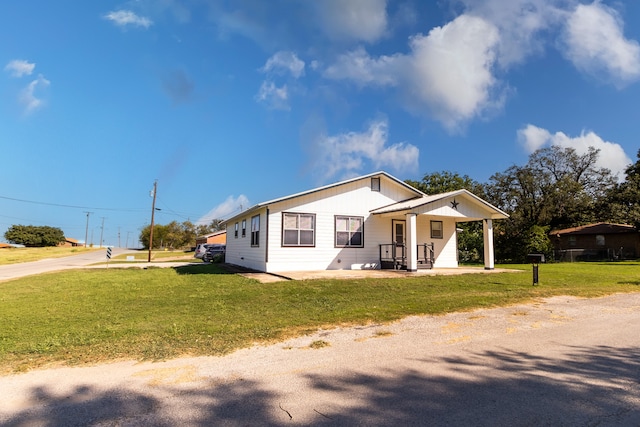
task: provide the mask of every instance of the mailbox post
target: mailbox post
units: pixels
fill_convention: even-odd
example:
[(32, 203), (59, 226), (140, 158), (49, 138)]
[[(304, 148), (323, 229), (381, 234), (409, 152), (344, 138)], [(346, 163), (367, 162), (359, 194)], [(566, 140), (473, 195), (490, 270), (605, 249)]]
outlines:
[(537, 285), (539, 281), (539, 277), (538, 272), (539, 264), (545, 262), (545, 259), (544, 254), (528, 254), (527, 256), (529, 261), (532, 265), (533, 281), (533, 286)]

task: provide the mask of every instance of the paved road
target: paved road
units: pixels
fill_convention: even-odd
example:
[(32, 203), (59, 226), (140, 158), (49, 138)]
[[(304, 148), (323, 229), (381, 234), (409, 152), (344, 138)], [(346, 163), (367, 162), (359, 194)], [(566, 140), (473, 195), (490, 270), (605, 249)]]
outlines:
[[(104, 249), (67, 257), (45, 259), (37, 261), (6, 265), (0, 266), (0, 281), (32, 275), (61, 270), (87, 267), (93, 264), (100, 263), (104, 263), (106, 260), (106, 246)], [(122, 248), (112, 248), (112, 257), (126, 253), (134, 253), (138, 252)], [(166, 266), (174, 266), (189, 263), (186, 262), (182, 263), (152, 263), (153, 265)], [(135, 264), (138, 266), (145, 266), (149, 264)], [(122, 267), (122, 264), (117, 265)]]
[(276, 344), (243, 350), (224, 357), (187, 358), (158, 363), (121, 362), (91, 367), (53, 369), (0, 377), (0, 425), (5, 426), (265, 426), (288, 425), (349, 426), (640, 426), (640, 293), (585, 300), (560, 296), (524, 305), (437, 316), (411, 317), (394, 324), (330, 330)]

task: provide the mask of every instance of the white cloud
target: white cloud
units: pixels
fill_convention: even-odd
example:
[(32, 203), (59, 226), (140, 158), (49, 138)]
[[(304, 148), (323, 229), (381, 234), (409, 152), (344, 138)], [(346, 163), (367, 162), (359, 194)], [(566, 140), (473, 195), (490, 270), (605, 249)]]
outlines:
[(257, 101), (265, 104), (269, 109), (290, 111), (288, 90), (286, 85), (279, 87), (272, 81), (266, 80), (268, 81), (263, 81), (256, 97)]
[(496, 27), (482, 18), (462, 15), (444, 26), (432, 29), (427, 36), (420, 35), (412, 38), (411, 43), (412, 50), (411, 65), (408, 69), (409, 74), (405, 90), (412, 97), (412, 101), (420, 113), (425, 106), (437, 120), (450, 130), (456, 129), (471, 119), (481, 115), (485, 110), (501, 103), (500, 98), (493, 95), (497, 82), (492, 72), (495, 63), (496, 49), (499, 37)]
[(541, 148), (550, 141), (552, 136), (548, 130), (529, 124), (526, 127), (517, 131), (517, 138), (521, 145), (523, 145), (528, 153), (532, 153)]
[(313, 142), (312, 153), (315, 169), (321, 176), (321, 180), (325, 182), (336, 176), (342, 178), (353, 176), (361, 173), (366, 163), (370, 163), (375, 169), (389, 168), (395, 171), (414, 172), (418, 170), (419, 148), (405, 142), (388, 145), (388, 124), (386, 120), (381, 119), (372, 122), (364, 132), (349, 132), (333, 136), (319, 135)]
[(138, 15), (132, 11), (128, 10), (118, 10), (107, 13), (103, 17), (121, 27), (124, 27), (129, 25), (134, 26), (148, 28), (154, 23), (148, 18), (144, 17)]
[(350, 80), (361, 86), (397, 86), (405, 95), (405, 108), (419, 115), (431, 115), (452, 131), (459, 129), (470, 120), (481, 115), (487, 110), (501, 106), (503, 100), (497, 90), (498, 82), (493, 73), (499, 35), (496, 26), (478, 17), (462, 15), (444, 26), (432, 29), (428, 35), (416, 35), (410, 39), (411, 52), (407, 55), (399, 54), (374, 58), (370, 56), (361, 48), (339, 57), (336, 63), (326, 68), (324, 76), (328, 78)]
[(12, 60), (5, 66), (4, 70), (8, 72), (14, 77), (21, 77), (27, 75), (31, 75), (35, 67), (35, 63), (31, 63), (25, 60)]
[(327, 67), (323, 73), (324, 77), (337, 80), (348, 80), (352, 81), (360, 87), (368, 85), (379, 86), (396, 86), (399, 81), (400, 64), (404, 61), (405, 56), (400, 54), (393, 56), (382, 56), (375, 58), (369, 56), (365, 49), (360, 47), (350, 52), (340, 55), (335, 63)]
[(44, 101), (40, 98), (36, 97), (36, 91), (39, 89), (45, 88), (50, 85), (50, 81), (45, 78), (40, 74), (37, 79), (34, 80), (25, 87), (20, 93), (18, 99), (20, 103), (24, 108), (25, 114), (29, 114), (42, 107)]
[(236, 213), (249, 208), (249, 199), (244, 195), (237, 196), (239, 197), (228, 196), (226, 200), (212, 209), (196, 221), (196, 224), (208, 224), (215, 219), (225, 219)]
[(600, 136), (593, 132), (582, 132), (578, 137), (571, 137), (562, 132), (558, 132), (551, 134), (548, 130), (529, 124), (525, 128), (518, 131), (518, 138), (520, 142), (532, 152), (546, 145), (551, 145), (575, 149), (577, 154), (586, 154), (590, 146), (600, 150), (597, 166), (610, 169), (612, 173), (620, 178), (624, 177), (624, 171), (632, 161), (626, 154), (621, 146), (616, 143), (603, 140)]
[(640, 78), (640, 44), (636, 41), (625, 38), (623, 31), (623, 23), (617, 12), (613, 9), (597, 1), (589, 5), (579, 4), (569, 16), (566, 25), (564, 39), (566, 46), (565, 56), (581, 71), (612, 82), (616, 86), (621, 87)]
[(357, 41), (373, 42), (379, 39), (386, 33), (388, 22), (386, 7), (386, 0), (324, 0), (317, 2), (311, 2), (320, 21), (323, 30), (328, 37), (334, 40)]
[(497, 62), (505, 68), (513, 64), (522, 62), (530, 55), (543, 52), (545, 43), (543, 33), (558, 24), (566, 15), (557, 5), (561, 4), (559, 0), (462, 0), (467, 14), (479, 17), (493, 24), (499, 30), (499, 37), (497, 49)]
[(299, 59), (295, 53), (287, 51), (279, 51), (269, 58), (266, 63), (260, 70), (268, 74), (269, 72), (279, 73), (288, 71), (293, 77), (298, 78), (304, 75), (305, 62)]

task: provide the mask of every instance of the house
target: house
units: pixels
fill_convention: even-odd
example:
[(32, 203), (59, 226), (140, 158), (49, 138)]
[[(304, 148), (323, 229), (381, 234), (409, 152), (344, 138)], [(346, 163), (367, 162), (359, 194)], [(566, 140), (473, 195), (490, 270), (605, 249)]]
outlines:
[(197, 237), (196, 240), (196, 244), (226, 244), (226, 230), (222, 230), (218, 231), (212, 233)]
[(457, 267), (457, 222), (482, 221), (484, 234), (484, 263), (486, 269), (494, 269), (493, 220), (508, 218), (507, 214), (466, 190), (461, 190), (435, 195), (427, 195), (385, 172), (374, 173), (258, 204), (224, 221), (227, 233), (226, 262), (260, 271), (271, 272), (376, 268), (389, 268), (415, 271), (419, 268), (446, 268)]
[(77, 239), (76, 239), (65, 237), (65, 239), (64, 241), (59, 243), (58, 246), (69, 247), (76, 247), (81, 245)]
[(550, 231), (549, 236), (554, 246), (555, 258), (560, 261), (571, 261), (617, 259), (637, 259), (640, 253), (640, 233), (634, 226), (601, 222), (570, 228)]

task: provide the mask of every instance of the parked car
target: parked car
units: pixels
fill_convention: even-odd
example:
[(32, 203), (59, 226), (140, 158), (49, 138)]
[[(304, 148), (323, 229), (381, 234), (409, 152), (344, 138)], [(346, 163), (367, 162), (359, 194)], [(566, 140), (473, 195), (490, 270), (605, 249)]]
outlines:
[(224, 261), (224, 259), (226, 252), (226, 245), (222, 244), (209, 244), (202, 258), (203, 261), (206, 262)]
[(204, 254), (206, 251), (207, 247), (211, 246), (213, 244), (197, 244), (194, 255), (194, 257), (198, 259), (202, 259)]

